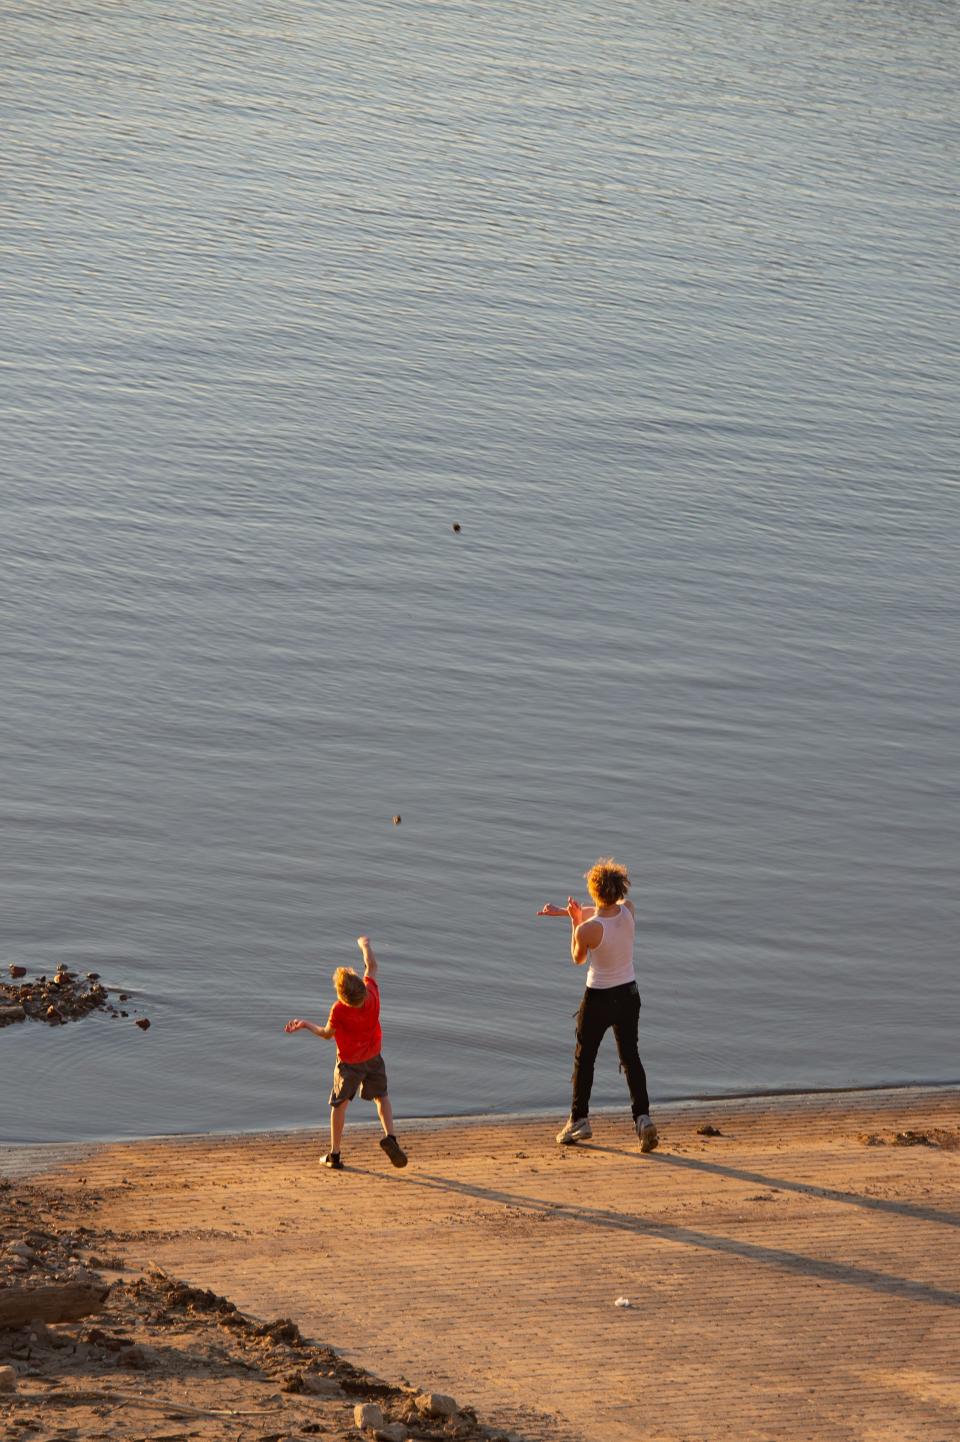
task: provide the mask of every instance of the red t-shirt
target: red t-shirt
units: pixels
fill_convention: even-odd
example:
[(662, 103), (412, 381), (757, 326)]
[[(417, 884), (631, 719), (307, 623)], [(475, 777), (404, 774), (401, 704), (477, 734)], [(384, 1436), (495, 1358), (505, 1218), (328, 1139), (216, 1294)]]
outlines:
[(368, 994), (362, 1006), (354, 1007), (338, 1000), (333, 1007), (331, 1020), (337, 1047), (338, 1060), (348, 1064), (366, 1061), (378, 1055), (382, 1045), (382, 1032), (379, 1021), (380, 999), (378, 984), (373, 978), (367, 978), (364, 983)]

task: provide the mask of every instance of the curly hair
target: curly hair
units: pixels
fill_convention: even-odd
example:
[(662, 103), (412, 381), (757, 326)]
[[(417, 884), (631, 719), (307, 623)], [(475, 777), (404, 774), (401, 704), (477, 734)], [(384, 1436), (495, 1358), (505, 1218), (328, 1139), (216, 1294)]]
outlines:
[(630, 886), (630, 880), (626, 867), (619, 863), (612, 857), (599, 858), (584, 876), (591, 896), (600, 905), (607, 906), (616, 904), (625, 898)]
[(333, 974), (333, 980), (338, 997), (341, 1002), (352, 1007), (361, 1007), (366, 999), (367, 991), (363, 980), (353, 968), (340, 967)]

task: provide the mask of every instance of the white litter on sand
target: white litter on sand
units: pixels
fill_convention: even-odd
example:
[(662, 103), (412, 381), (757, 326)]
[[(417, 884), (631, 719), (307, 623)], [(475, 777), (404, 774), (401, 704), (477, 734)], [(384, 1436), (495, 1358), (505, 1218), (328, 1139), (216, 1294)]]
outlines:
[(630, 1308), (632, 1305), (631, 1301), (625, 1297), (620, 1297), (615, 1300), (614, 1306), (621, 1308)]

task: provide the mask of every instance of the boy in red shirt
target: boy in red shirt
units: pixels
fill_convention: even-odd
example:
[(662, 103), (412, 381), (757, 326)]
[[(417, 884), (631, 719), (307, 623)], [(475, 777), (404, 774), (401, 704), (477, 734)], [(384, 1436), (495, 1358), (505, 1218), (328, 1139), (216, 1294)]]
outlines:
[(392, 1108), (387, 1092), (387, 1076), (381, 1052), (380, 997), (377, 979), (378, 964), (368, 936), (360, 936), (357, 942), (364, 959), (364, 974), (362, 979), (353, 968), (339, 967), (332, 976), (339, 1001), (332, 1006), (326, 1025), (322, 1027), (308, 1020), (294, 1019), (286, 1024), (285, 1031), (309, 1030), (319, 1037), (336, 1040), (337, 1050), (333, 1087), (329, 1101), (331, 1109), (331, 1151), (321, 1158), (322, 1163), (334, 1169), (343, 1169), (340, 1149), (347, 1108), (359, 1088), (361, 1098), (375, 1101), (385, 1136), (379, 1142), (395, 1167), (407, 1166), (407, 1157), (395, 1137)]

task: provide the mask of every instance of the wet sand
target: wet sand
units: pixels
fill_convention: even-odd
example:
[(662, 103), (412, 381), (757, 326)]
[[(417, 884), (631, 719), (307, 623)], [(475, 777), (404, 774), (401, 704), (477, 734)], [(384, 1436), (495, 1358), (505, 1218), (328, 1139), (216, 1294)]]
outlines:
[[(124, 1266), (101, 1274), (129, 1285), (152, 1266), (228, 1298), (257, 1321), (289, 1316), (320, 1352), (270, 1358), (271, 1341), (253, 1335), (238, 1369), (185, 1328), (181, 1344), (190, 1366), (165, 1371), (156, 1359), (110, 1384), (160, 1398), (234, 1412), (175, 1424), (159, 1411), (102, 1408), (92, 1432), (76, 1410), (10, 1436), (93, 1438), (227, 1437), (354, 1437), (352, 1410), (367, 1371), (391, 1383), (386, 1410), (403, 1417), (416, 1388), (446, 1392), (476, 1409), (481, 1423), (534, 1442), (809, 1442), (949, 1442), (960, 1421), (960, 1091), (942, 1090), (847, 1094), (666, 1108), (660, 1111), (661, 1148), (642, 1157), (624, 1116), (595, 1116), (593, 1143), (560, 1150), (552, 1139), (562, 1117), (419, 1124), (401, 1128), (411, 1165), (394, 1171), (379, 1149), (376, 1130), (348, 1121), (342, 1174), (317, 1167), (326, 1133), (165, 1140), (32, 1154), (33, 1176), (12, 1182), (7, 1196), (56, 1197), (62, 1224), (89, 1227), (86, 1245)], [(361, 1378), (349, 1396), (316, 1400), (281, 1392), (282, 1378), (306, 1365)], [(7, 1421), (37, 1418), (36, 1392), (50, 1395), (49, 1381), (23, 1376)], [(155, 1296), (134, 1317), (132, 1336), (164, 1307)], [(13, 1176), (19, 1155), (10, 1148), (0, 1160)], [(722, 1133), (709, 1139), (696, 1132), (707, 1121)], [(481, 1436), (469, 1414), (455, 1425)], [(64, 1372), (57, 1351), (42, 1366)], [(258, 1415), (241, 1417), (245, 1394)]]

